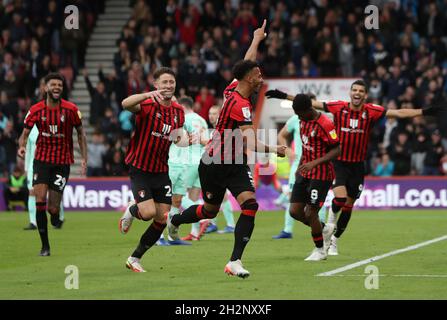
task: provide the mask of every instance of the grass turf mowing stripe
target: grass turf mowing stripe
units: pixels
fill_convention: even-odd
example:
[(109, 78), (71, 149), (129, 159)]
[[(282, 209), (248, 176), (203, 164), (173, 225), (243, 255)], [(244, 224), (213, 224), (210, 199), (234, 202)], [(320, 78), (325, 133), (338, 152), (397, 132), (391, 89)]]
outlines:
[(351, 264), (323, 273), (317, 274), (317, 276), (332, 276), (339, 273), (344, 272), (363, 265), (373, 262), (395, 255), (405, 252), (413, 250), (435, 243), (440, 241), (447, 240), (447, 235), (446, 235), (430, 240), (423, 242), (404, 248), (389, 252), (385, 254), (377, 256), (370, 258)]

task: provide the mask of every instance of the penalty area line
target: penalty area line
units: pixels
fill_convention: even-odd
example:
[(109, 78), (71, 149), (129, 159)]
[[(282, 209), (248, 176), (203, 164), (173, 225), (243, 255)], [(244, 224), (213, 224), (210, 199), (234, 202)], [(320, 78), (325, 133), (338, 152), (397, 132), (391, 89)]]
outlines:
[(420, 248), (440, 241), (447, 240), (447, 235), (445, 235), (440, 237), (410, 246), (400, 249), (393, 251), (377, 256), (376, 256), (351, 264), (326, 272), (315, 275), (318, 276), (332, 276), (336, 274), (350, 270), (360, 266), (374, 262), (382, 259), (402, 253)]

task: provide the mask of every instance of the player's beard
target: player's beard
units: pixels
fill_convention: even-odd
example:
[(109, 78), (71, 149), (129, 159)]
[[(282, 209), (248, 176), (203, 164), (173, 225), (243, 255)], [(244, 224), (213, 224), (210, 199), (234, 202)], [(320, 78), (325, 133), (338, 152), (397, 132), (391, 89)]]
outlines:
[(49, 91), (48, 94), (49, 99), (50, 97), (51, 102), (56, 103), (60, 102), (61, 98), (61, 94), (60, 93), (58, 98), (55, 98), (53, 94), (53, 93)]

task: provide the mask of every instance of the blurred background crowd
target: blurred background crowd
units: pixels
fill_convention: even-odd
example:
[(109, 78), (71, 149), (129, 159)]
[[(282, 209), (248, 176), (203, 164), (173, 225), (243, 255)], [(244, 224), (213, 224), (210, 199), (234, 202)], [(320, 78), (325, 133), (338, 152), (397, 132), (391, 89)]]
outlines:
[[(83, 59), (88, 39), (95, 25), (95, 17), (104, 10), (105, 1), (3, 0), (0, 5), (0, 162), (2, 175), (11, 172), (16, 162), (17, 139), (23, 127), (23, 119), (30, 105), (39, 99), (39, 79), (50, 71), (58, 71), (67, 76), (67, 96), (77, 75), (85, 78), (91, 97), (90, 124), (96, 128), (94, 134), (89, 137), (89, 176), (128, 174), (123, 161), (126, 148), (133, 126), (132, 114), (122, 110), (120, 102), (124, 97), (153, 89), (153, 72), (160, 66), (170, 66), (177, 74), (177, 96), (188, 95), (195, 100), (194, 110), (207, 120), (210, 106), (222, 103), (222, 91), (232, 79), (231, 68), (236, 61), (242, 58), (250, 43), (254, 29), (266, 18), (268, 22), (268, 37), (260, 46), (258, 56), (265, 78), (328, 77), (362, 77), (369, 83), (369, 101), (389, 108), (417, 108), (446, 103), (447, 82), (447, 1), (397, 0), (393, 1), (263, 0), (258, 1), (228, 0), (191, 0), (129, 1), (134, 10), (131, 18), (123, 28), (114, 57), (114, 71), (106, 75), (98, 68), (100, 82), (93, 87), (84, 68)], [(417, 118), (412, 120), (384, 120), (375, 127), (368, 156), (368, 172), (372, 175), (447, 175), (447, 119), (427, 119)], [(80, 8), (80, 30), (67, 32), (63, 26), (64, 6), (72, 3)], [(379, 30), (367, 30), (364, 25), (364, 9), (370, 3), (380, 8)]]

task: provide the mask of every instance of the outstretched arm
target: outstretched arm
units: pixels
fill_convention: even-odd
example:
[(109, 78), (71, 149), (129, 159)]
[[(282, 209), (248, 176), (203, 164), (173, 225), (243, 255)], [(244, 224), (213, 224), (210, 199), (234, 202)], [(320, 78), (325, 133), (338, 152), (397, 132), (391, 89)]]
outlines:
[[(270, 90), (266, 91), (265, 96), (269, 99), (274, 98), (293, 101), (295, 97), (277, 89), (273, 89), (275, 90)], [(313, 108), (321, 110), (324, 110), (324, 103), (313, 98), (311, 98)]]
[(155, 90), (157, 91), (152, 91), (144, 93), (132, 95), (126, 98), (122, 101), (122, 106), (124, 109), (133, 113), (138, 113), (141, 109), (140, 103), (150, 98), (155, 100), (160, 101), (164, 99), (162, 95), (163, 91)]

